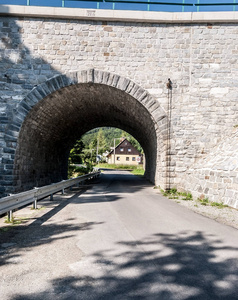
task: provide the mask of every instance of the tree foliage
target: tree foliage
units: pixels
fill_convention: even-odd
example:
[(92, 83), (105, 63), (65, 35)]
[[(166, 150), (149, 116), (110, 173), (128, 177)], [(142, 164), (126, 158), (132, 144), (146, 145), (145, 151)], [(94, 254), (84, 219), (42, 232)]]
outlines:
[(85, 147), (85, 146), (82, 140), (81, 139), (77, 141), (76, 142), (73, 148), (71, 149), (69, 157), (69, 162), (75, 164), (80, 164), (82, 163), (82, 159), (81, 155), (83, 150)]

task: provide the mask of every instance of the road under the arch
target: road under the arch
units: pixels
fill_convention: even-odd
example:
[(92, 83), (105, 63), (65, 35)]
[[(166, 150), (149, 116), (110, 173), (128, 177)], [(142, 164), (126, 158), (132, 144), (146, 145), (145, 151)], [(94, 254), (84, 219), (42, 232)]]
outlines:
[(1, 269), (0, 284), (0, 299), (12, 300), (71, 299), (97, 300), (106, 299), (206, 299), (237, 299), (237, 286), (238, 266), (237, 251), (238, 247), (237, 230), (220, 224), (195, 213), (159, 195), (149, 182), (126, 172), (109, 171), (102, 174), (99, 180), (87, 186), (85, 190), (68, 191), (66, 195), (56, 198), (49, 208), (45, 202), (45, 210), (38, 211), (39, 217), (19, 229), (7, 232), (0, 232)]

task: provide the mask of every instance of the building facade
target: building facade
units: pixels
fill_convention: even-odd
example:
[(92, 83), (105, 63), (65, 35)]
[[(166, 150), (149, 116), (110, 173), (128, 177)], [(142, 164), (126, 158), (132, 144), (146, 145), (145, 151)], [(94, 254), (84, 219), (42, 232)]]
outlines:
[(122, 139), (120, 143), (115, 147), (115, 152), (114, 149), (109, 153), (107, 157), (108, 159), (108, 163), (111, 164), (118, 164), (135, 165), (142, 164), (143, 162), (143, 155), (126, 139)]

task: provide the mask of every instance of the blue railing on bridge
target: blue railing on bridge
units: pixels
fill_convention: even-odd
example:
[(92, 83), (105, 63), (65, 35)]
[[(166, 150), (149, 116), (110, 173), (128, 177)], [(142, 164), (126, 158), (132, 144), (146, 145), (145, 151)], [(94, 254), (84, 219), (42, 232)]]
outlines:
[(77, 0), (0, 0), (0, 4), (17, 5), (44, 6), (59, 7), (82, 8), (105, 9), (128, 10), (157, 11), (180, 12), (210, 11), (234, 11), (238, 10), (238, 0), (166, 0), (162, 1), (152, 0), (83, 0), (85, 1)]

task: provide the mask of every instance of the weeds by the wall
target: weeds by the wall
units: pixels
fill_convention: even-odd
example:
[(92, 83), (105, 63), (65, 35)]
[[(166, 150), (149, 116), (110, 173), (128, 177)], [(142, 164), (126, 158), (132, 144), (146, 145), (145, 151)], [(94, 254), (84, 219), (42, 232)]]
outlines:
[(193, 200), (192, 194), (191, 193), (183, 192), (178, 192), (176, 188), (172, 188), (172, 189), (165, 191), (161, 189), (160, 190), (164, 197), (165, 196), (170, 198), (168, 199), (177, 199), (190, 201)]
[[(169, 190), (165, 191), (158, 187), (153, 187), (155, 188), (159, 188), (162, 195), (169, 198), (170, 199), (179, 200), (190, 201), (194, 201), (193, 198), (192, 194), (188, 192), (178, 192), (175, 187)], [(205, 206), (211, 206), (219, 208), (221, 208), (230, 207), (228, 206), (223, 203), (208, 201), (210, 200), (206, 197), (207, 198), (198, 198), (194, 206), (198, 207), (199, 204)], [(181, 201), (175, 201), (179, 203)]]

